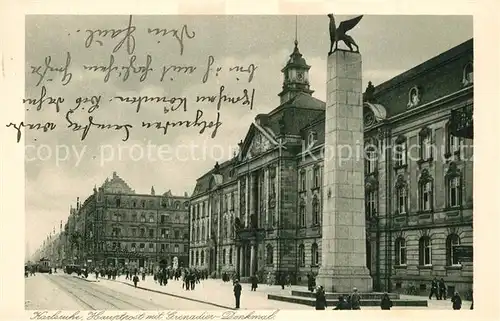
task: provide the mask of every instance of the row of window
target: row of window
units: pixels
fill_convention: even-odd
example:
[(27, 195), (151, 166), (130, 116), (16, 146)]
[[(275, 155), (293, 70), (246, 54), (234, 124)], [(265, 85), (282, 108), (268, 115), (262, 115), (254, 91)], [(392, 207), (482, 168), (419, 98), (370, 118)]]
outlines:
[[(321, 210), (319, 198), (318, 198), (316, 194), (313, 198), (312, 205), (312, 225), (315, 226), (320, 225)], [(299, 208), (299, 221), (298, 223), (299, 227), (306, 227), (306, 205), (304, 200), (303, 199), (300, 201)]]
[[(432, 239), (428, 236), (424, 236), (419, 239), (418, 247), (419, 255), (419, 265), (424, 266), (431, 266), (432, 264), (433, 253), (432, 252)], [(459, 246), (460, 244), (460, 237), (456, 234), (450, 234), (446, 239), (446, 266), (453, 266), (461, 264), (458, 258), (454, 254), (454, 247)], [(403, 238), (398, 238), (395, 242), (395, 249), (396, 255), (395, 260), (395, 264), (401, 266), (405, 266), (407, 263), (407, 241)]]
[[(130, 234), (126, 235), (122, 233), (122, 229), (118, 227), (112, 227), (112, 237), (121, 237), (125, 236), (138, 237), (144, 237), (155, 238), (155, 229), (149, 229), (146, 236), (146, 228), (130, 228)], [(162, 228), (159, 232), (159, 237), (164, 238), (169, 238), (173, 236), (173, 240), (174, 239), (180, 239), (180, 231), (176, 230), (175, 229), (173, 235), (170, 234), (170, 229)], [(183, 239), (188, 240), (188, 233), (184, 233)]]
[[(156, 223), (155, 214), (151, 214), (148, 216), (144, 214), (139, 215), (135, 213), (130, 215), (131, 221), (127, 221), (127, 215), (123, 213), (112, 213), (110, 218), (112, 221), (121, 222), (131, 222), (152, 223)], [(159, 215), (159, 223), (162, 224), (173, 223), (177, 224), (188, 223), (184, 216), (179, 215), (175, 215), (171, 221), (169, 215)]]
[[(113, 242), (111, 243), (102, 243), (98, 244), (98, 250), (104, 250), (104, 249), (112, 251), (120, 251), (141, 252), (155, 252), (155, 243), (149, 243), (147, 249), (145, 243), (131, 243), (128, 247), (129, 243)], [(179, 244), (174, 244), (172, 248), (169, 243), (163, 243), (156, 246), (160, 253), (161, 252), (168, 252), (172, 251), (175, 253), (180, 253), (180, 248)], [(188, 247), (184, 245), (183, 250), (187, 252)]]
[[(197, 250), (195, 251), (191, 251), (190, 259), (191, 265), (199, 266), (209, 262), (206, 262), (205, 254), (205, 250)], [(225, 266), (226, 262), (230, 265), (234, 264), (233, 263), (233, 248), (231, 247), (228, 252), (225, 248), (222, 251), (222, 264)], [(228, 258), (227, 262), (226, 258)]]
[[(447, 208), (459, 208), (462, 204), (462, 184), (460, 176), (456, 175), (457, 176), (448, 176), (445, 180), (446, 189), (444, 191), (446, 199), (446, 204)], [(433, 210), (433, 180), (429, 177), (421, 179), (418, 184), (418, 211), (429, 211)], [(409, 189), (408, 185), (405, 183), (396, 186), (395, 197), (396, 214), (405, 214), (409, 212), (409, 205), (408, 201)], [(366, 206), (366, 215), (369, 217), (376, 216), (377, 212), (377, 202), (378, 200), (376, 191), (368, 191), (365, 198)]]
[[(194, 204), (191, 207), (191, 219), (193, 220), (202, 218), (206, 216), (208, 216), (208, 202), (205, 201), (200, 203)], [(235, 194), (236, 193), (233, 192), (226, 194), (223, 197), (222, 207), (222, 211), (225, 212), (228, 210), (234, 210), (235, 206)], [(217, 206), (214, 207), (217, 208)]]
[[(199, 225), (195, 226), (192, 226), (191, 241), (199, 242), (203, 240), (208, 240), (209, 236), (207, 232), (209, 231), (208, 222), (206, 223), (206, 227), (204, 223), (201, 227)], [(235, 232), (234, 225), (234, 219), (232, 215), (229, 220), (224, 217), (221, 230), (221, 238), (226, 239), (229, 237), (233, 237)]]
[[(322, 184), (320, 168), (318, 165), (313, 168), (312, 179), (310, 182), (311, 186), (309, 187), (312, 189), (320, 188)], [(306, 170), (302, 168), (299, 172), (299, 192), (304, 192), (306, 191), (308, 186), (306, 176)]]
[[(132, 200), (130, 203), (132, 208), (146, 208), (147, 205), (150, 205), (147, 207), (155, 207), (155, 202), (153, 201), (149, 201), (149, 203), (146, 203), (146, 200), (136, 201), (138, 200)], [(121, 207), (124, 205), (128, 205), (123, 202), (122, 202), (121, 198), (117, 197), (114, 202), (115, 206), (117, 207)], [(173, 207), (178, 210), (180, 210), (182, 206), (182, 204), (180, 201), (176, 201)], [(163, 208), (167, 208), (168, 206), (167, 200), (161, 200), (160, 205)], [(184, 202), (184, 206), (186, 209), (189, 203), (188, 202)], [(108, 204), (110, 202), (109, 198), (108, 200)]]

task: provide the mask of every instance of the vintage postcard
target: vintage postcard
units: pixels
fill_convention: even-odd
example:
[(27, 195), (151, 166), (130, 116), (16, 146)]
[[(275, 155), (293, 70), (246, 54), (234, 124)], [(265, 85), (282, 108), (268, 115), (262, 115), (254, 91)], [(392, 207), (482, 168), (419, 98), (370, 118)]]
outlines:
[[(475, 163), (480, 159), (474, 147), (478, 130), (476, 114), (477, 46), (474, 14), (377, 14), (361, 10), (345, 12), (322, 6), (321, 11), (230, 14), (226, 12), (161, 14), (118, 13), (92, 14), (33, 12), (24, 15), (24, 74), (24, 92), (13, 98), (23, 109), (20, 117), (3, 116), (2, 140), (8, 142), (4, 155), (19, 147), (24, 161), (24, 211), (25, 233), (21, 244), (9, 245), (24, 253), (24, 278), (18, 288), (23, 292), (25, 316), (35, 320), (266, 319), (317, 315), (316, 310), (330, 310), (321, 317), (335, 318), (336, 310), (393, 310), (399, 317), (410, 311), (473, 310), (477, 289), (477, 246), (477, 194), (488, 186), (477, 186)], [(9, 167), (2, 168), (2, 179), (9, 179)], [(9, 88), (7, 75), (3, 75), (2, 90)], [(12, 63), (4, 54), (1, 64)]]

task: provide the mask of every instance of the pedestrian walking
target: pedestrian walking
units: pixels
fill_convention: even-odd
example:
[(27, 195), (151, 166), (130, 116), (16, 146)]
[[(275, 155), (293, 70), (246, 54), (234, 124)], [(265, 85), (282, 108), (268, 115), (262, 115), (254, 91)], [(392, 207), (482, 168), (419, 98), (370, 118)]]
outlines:
[(235, 308), (238, 309), (240, 308), (240, 300), (242, 288), (240, 284), (238, 279), (236, 279), (234, 283), (233, 292), (234, 292), (235, 300)]
[(350, 310), (350, 306), (349, 305), (345, 300), (343, 296), (339, 296), (337, 305), (336, 306), (333, 310)]
[(316, 296), (315, 309), (318, 310), (325, 310), (327, 306), (327, 304), (325, 292), (323, 286), (319, 286), (316, 291)]
[(136, 273), (133, 277), (134, 288), (135, 287), (137, 287), (137, 283), (139, 282), (139, 278), (137, 274)]
[(253, 275), (251, 278), (251, 291), (256, 291), (257, 287), (258, 287), (258, 279), (256, 275)]
[(360, 310), (360, 296), (356, 287), (353, 288), (353, 292), (351, 295), (349, 300), (349, 304), (351, 308), (351, 310)]
[(441, 278), (439, 282), (439, 299), (446, 300), (446, 285), (443, 278)]
[(456, 290), (455, 292), (452, 298), (451, 297), (452, 306), (453, 310), (460, 310), (462, 305), (462, 300), (458, 292)]
[(393, 304), (387, 292), (385, 292), (382, 297), (380, 305), (382, 310), (390, 310), (393, 305)]
[(431, 291), (429, 295), (429, 300), (431, 299), (434, 294), (439, 301), (438, 286), (438, 281), (436, 277), (432, 280), (431, 285)]

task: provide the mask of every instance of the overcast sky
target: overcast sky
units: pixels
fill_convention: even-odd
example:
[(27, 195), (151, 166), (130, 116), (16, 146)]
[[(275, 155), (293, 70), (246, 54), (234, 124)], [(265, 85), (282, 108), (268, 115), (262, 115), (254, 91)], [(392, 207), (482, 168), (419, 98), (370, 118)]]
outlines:
[[(87, 29), (122, 29), (128, 26), (128, 16), (27, 16), (26, 21), (26, 97), (39, 98), (43, 84), (49, 97), (65, 97), (58, 114), (55, 106), (45, 104), (41, 110), (27, 106), (26, 121), (32, 123), (52, 121), (58, 126), (51, 132), (26, 131), (24, 137), (26, 144), (26, 237), (33, 252), (55, 226), (58, 233), (60, 220), (66, 221), (70, 206), (75, 204), (78, 196), (82, 201), (91, 194), (94, 185), (100, 186), (115, 171), (138, 193), (150, 193), (152, 185), (158, 195), (170, 190), (175, 194), (192, 193), (197, 177), (213, 167), (216, 160), (223, 161), (229, 158), (257, 114), (269, 112), (279, 104), (278, 94), (282, 85), (281, 70), (293, 49), (296, 16), (133, 16), (136, 65), (145, 65), (147, 55), (151, 56), (151, 70), (145, 81), (140, 82), (140, 75), (131, 75), (125, 82), (114, 72), (105, 84), (104, 73), (84, 71), (83, 65), (108, 65), (112, 51), (123, 38), (124, 32), (115, 38), (95, 36), (90, 46), (86, 49)], [(363, 61), (363, 89), (369, 81), (377, 85), (471, 38), (473, 34), (472, 16), (365, 16), (350, 33), (359, 45)], [(310, 81), (315, 97), (325, 100), (326, 59), (329, 48), (328, 17), (322, 16), (298, 16), (298, 34), (299, 48), (310, 67)], [(222, 104), (220, 111), (221, 125), (215, 138), (210, 138), (213, 130), (207, 129), (204, 134), (199, 134), (199, 128), (170, 128), (166, 135), (158, 130), (141, 128), (141, 121), (193, 120), (197, 109), (203, 110), (203, 120), (216, 121), (216, 104), (195, 103), (196, 95), (216, 95), (223, 84), (227, 94), (238, 96), (245, 89), (255, 92), (253, 110), (241, 104)], [(68, 131), (65, 117), (68, 110), (75, 107), (76, 98), (102, 95), (100, 106), (92, 115), (96, 123), (132, 125), (129, 139), (123, 143), (124, 131), (90, 129), (85, 140), (81, 140), (82, 133)], [(164, 113), (163, 104), (143, 103), (139, 114), (131, 104), (109, 102), (110, 98), (117, 96), (147, 96), (186, 97), (188, 110)], [(62, 85), (62, 74), (48, 73), (44, 81), (37, 86), (40, 77), (32, 73), (32, 66), (43, 65), (46, 56), (52, 56), (52, 66), (63, 67), (68, 51), (71, 55), (70, 72), (72, 77), (68, 84)], [(164, 37), (147, 34), (147, 28), (179, 29), (179, 39), (184, 24), (188, 33), (183, 35), (183, 53), (179, 41), (170, 34)], [(160, 82), (162, 67), (172, 65), (192, 65), (198, 68), (190, 75), (168, 73)], [(126, 42), (114, 55), (116, 66), (129, 65)], [(88, 124), (88, 103), (70, 116), (83, 125)], [(218, 75), (211, 74), (204, 84), (203, 79), (209, 55), (214, 57), (213, 68), (222, 67)], [(248, 67), (252, 64), (257, 67), (251, 82), (247, 73), (228, 72), (228, 68), (236, 66)], [(337, 23), (355, 16), (337, 16)], [(159, 145), (165, 153), (158, 155)], [(96, 40), (103, 40), (102, 47)], [(61, 159), (57, 162), (56, 151)]]

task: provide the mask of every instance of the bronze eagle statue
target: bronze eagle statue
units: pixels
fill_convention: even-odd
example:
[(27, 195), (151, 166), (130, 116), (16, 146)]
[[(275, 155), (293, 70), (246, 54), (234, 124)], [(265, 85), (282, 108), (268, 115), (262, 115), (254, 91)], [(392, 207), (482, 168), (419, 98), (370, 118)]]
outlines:
[[(330, 42), (330, 50), (328, 54), (329, 55), (338, 49), (338, 42), (343, 41), (349, 49), (353, 52), (359, 52), (359, 47), (351, 36), (347, 35), (346, 33), (357, 25), (363, 16), (363, 15), (350, 19), (351, 20), (342, 21), (337, 29), (335, 21), (333, 14), (328, 14), (330, 21), (329, 27), (331, 44)], [(353, 44), (356, 48), (356, 50), (353, 49)], [(335, 45), (335, 48), (332, 47)]]

